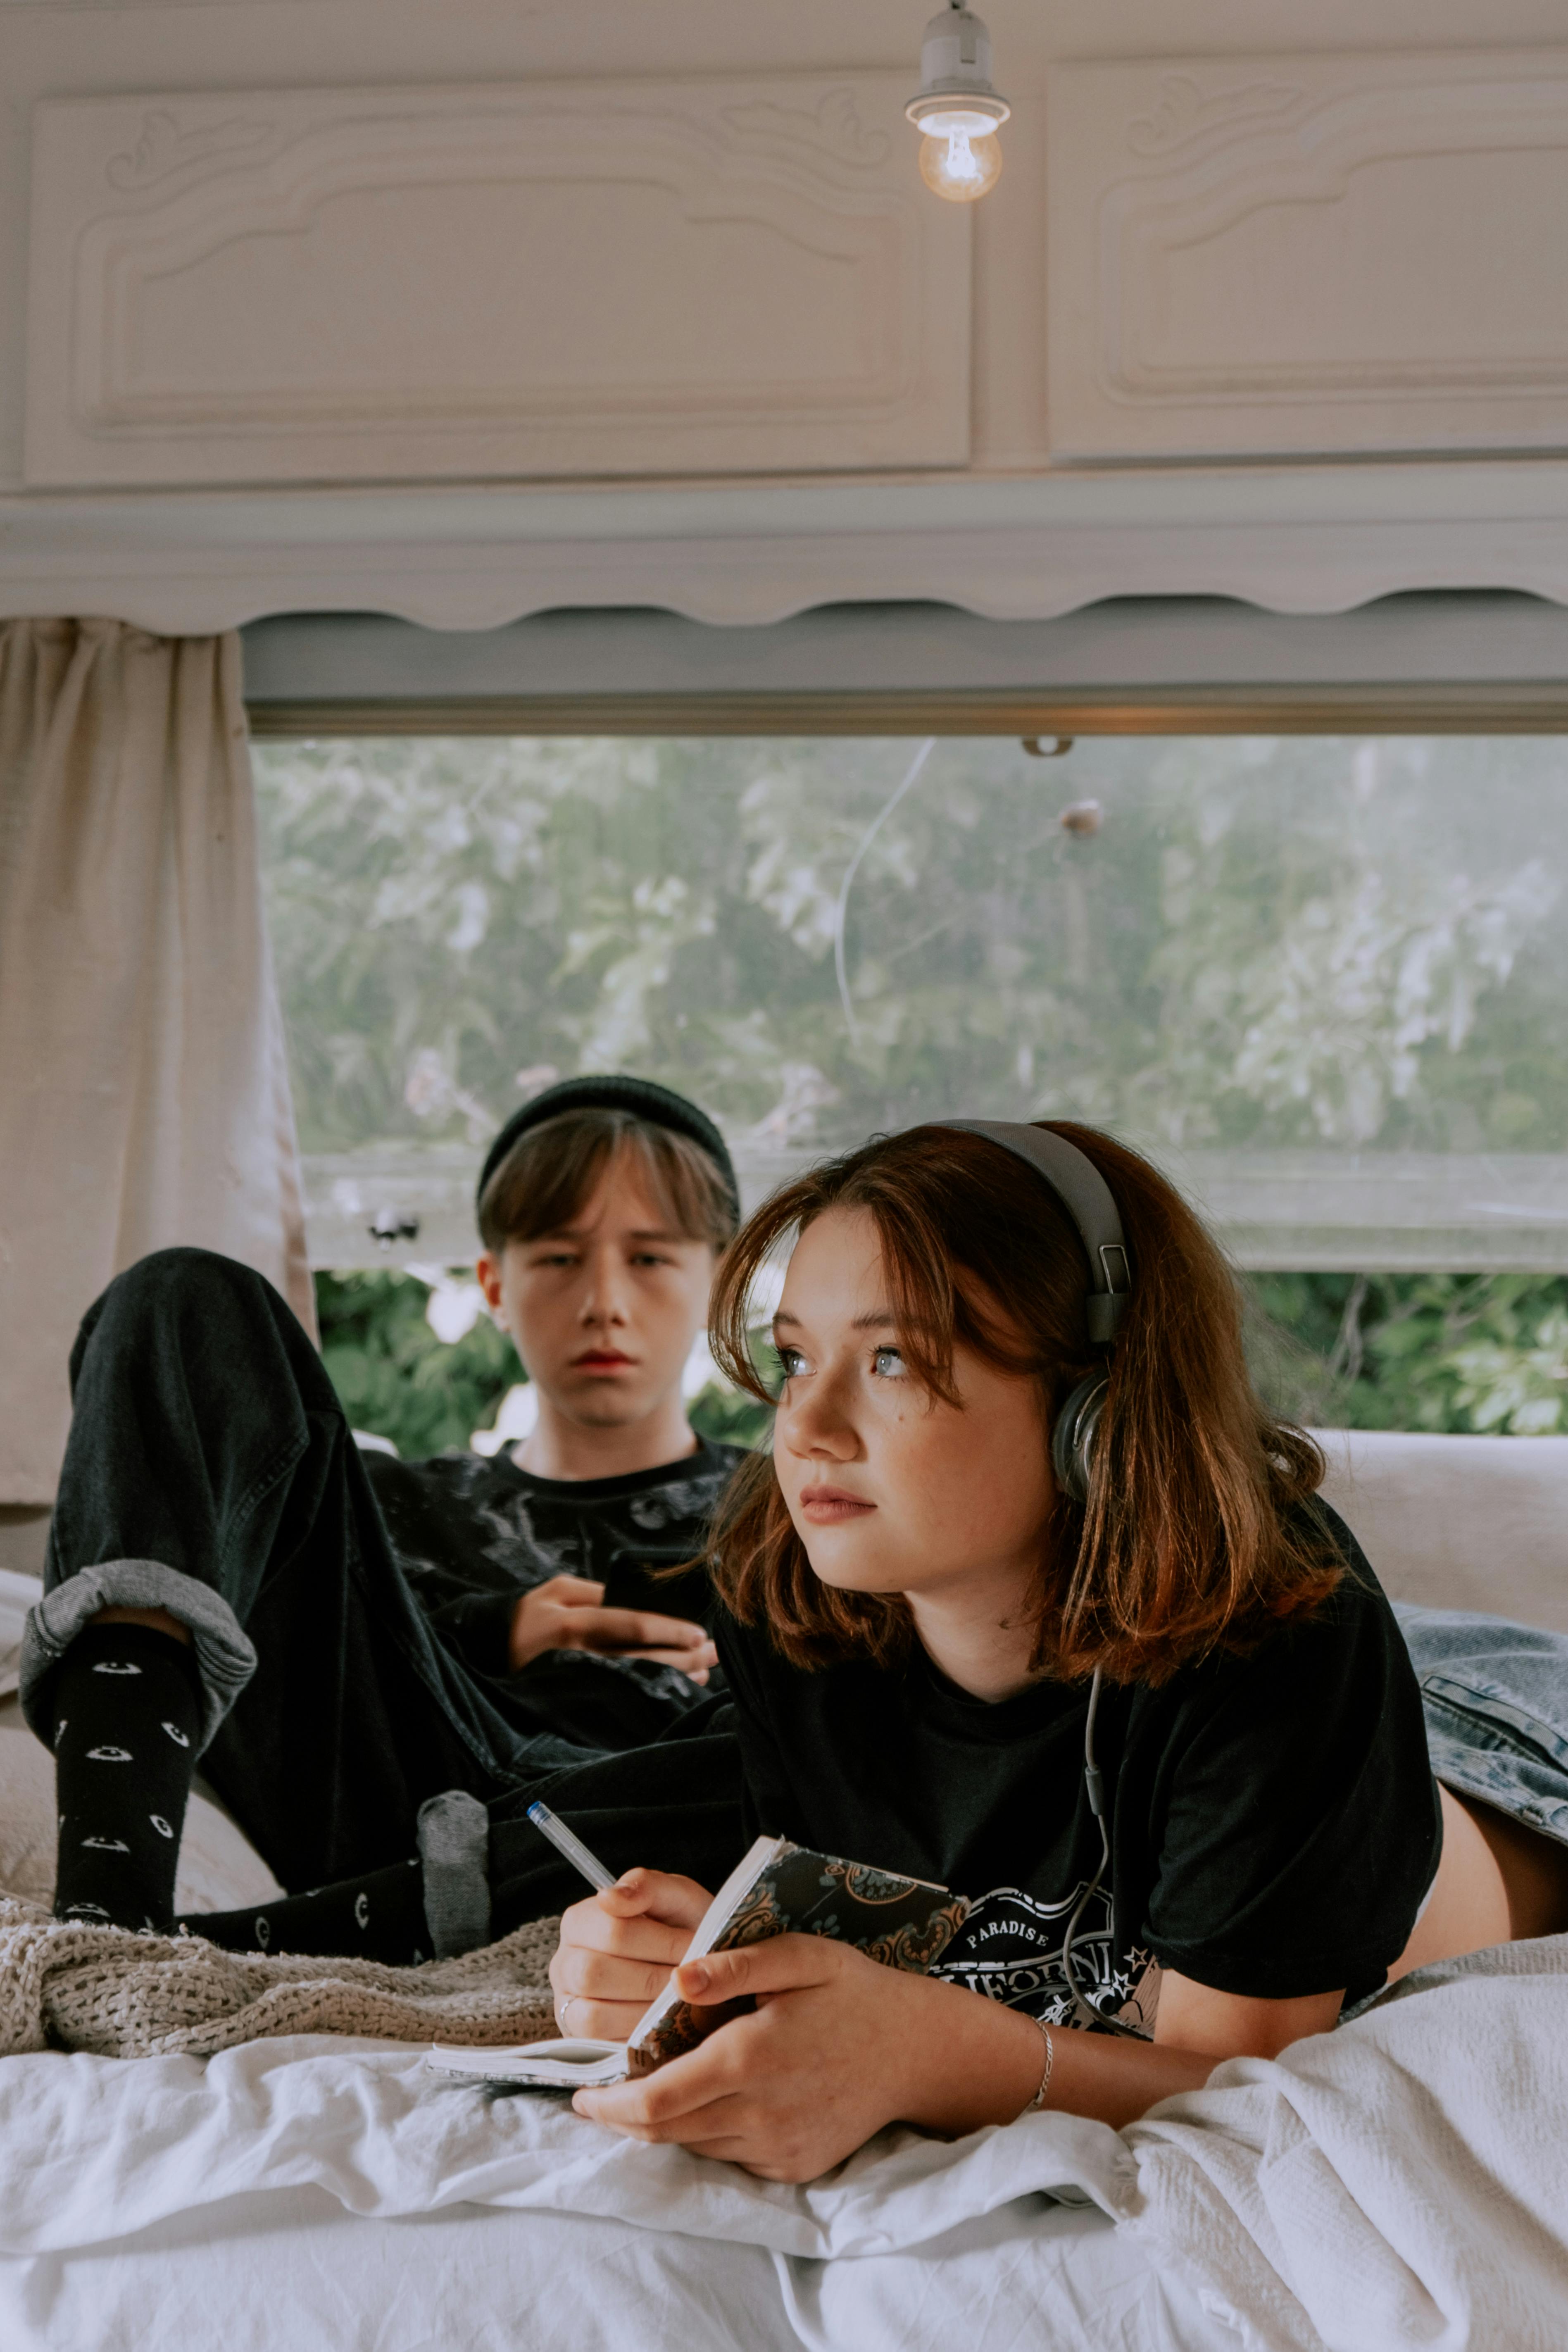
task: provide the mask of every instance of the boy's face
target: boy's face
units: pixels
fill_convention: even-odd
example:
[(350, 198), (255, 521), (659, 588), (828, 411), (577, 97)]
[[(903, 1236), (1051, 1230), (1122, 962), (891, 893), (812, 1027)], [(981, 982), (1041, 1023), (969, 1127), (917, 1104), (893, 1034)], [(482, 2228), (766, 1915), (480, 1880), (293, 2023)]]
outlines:
[(584, 1427), (621, 1428), (654, 1413), (678, 1387), (694, 1338), (706, 1320), (716, 1254), (707, 1243), (671, 1232), (643, 1184), (633, 1158), (622, 1152), (611, 1158), (598, 1184), (564, 1231), (525, 1242), (510, 1240), (499, 1258), (486, 1253), (476, 1270), (497, 1320), (510, 1335), (531, 1381), (563, 1417)]

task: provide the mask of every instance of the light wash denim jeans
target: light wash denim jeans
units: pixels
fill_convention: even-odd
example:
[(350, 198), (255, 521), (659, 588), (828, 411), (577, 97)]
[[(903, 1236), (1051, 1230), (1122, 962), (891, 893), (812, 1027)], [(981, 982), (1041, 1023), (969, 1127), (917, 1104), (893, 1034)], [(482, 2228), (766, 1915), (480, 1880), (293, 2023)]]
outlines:
[(1394, 1606), (1421, 1685), (1432, 1768), (1440, 1781), (1568, 1844), (1568, 1637), (1488, 1615), (1431, 1610), (1396, 1601)]

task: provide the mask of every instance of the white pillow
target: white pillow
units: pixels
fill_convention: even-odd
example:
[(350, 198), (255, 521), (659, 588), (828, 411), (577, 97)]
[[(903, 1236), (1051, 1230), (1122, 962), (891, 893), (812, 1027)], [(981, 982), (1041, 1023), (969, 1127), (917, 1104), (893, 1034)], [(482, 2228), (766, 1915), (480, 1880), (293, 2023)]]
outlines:
[[(0, 1890), (47, 1903), (53, 1900), (57, 1842), (53, 1759), (25, 1722), (15, 1696), (0, 1702)], [(193, 1792), (187, 1811), (177, 1875), (175, 1903), (180, 1912), (223, 1911), (271, 1900), (283, 1891), (237, 1824), (213, 1801)]]

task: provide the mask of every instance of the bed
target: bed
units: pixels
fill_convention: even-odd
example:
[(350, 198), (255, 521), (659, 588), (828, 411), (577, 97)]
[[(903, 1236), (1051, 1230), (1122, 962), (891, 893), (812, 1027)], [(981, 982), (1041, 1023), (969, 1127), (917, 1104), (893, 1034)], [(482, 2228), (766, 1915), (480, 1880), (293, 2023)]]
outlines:
[[(1237, 2061), (1121, 2136), (1076, 2118), (1046, 2115), (946, 2147), (891, 2132), (810, 2189), (767, 2185), (684, 2155), (615, 2140), (550, 2098), (499, 2098), (433, 2075), (409, 2045), (317, 2036), (247, 2042), (211, 2059), (110, 2060), (53, 2052), (0, 2059), (0, 2344), (8, 2352), (124, 2352), (153, 2344), (295, 2352), (933, 2352), (958, 2340), (983, 2352), (1385, 2352), (1405, 2345), (1462, 2352), (1560, 2352), (1568, 2326), (1568, 1937), (1508, 1947), (1421, 1974), (1352, 2021), (1267, 2062)], [(1405, 1596), (1560, 1622), (1568, 1587), (1568, 1442), (1522, 1441), (1526, 1453), (1470, 1454), (1504, 1440), (1339, 1441), (1332, 1491), (1391, 1587)], [(0, 1873), (44, 1877), (50, 1838), (47, 1759), (0, 1696)], [(182, 1901), (248, 1901), (271, 1888), (261, 1864), (216, 1805), (195, 1800), (182, 1858)], [(0, 1573), (0, 1682), (26, 1580)]]
[(151, 2344), (298, 2352), (478, 2352), (478, 2347), (643, 2352), (935, 2352), (947, 2345), (1086, 2352), (1386, 2352), (1405, 2345), (1490, 2352), (1558, 2352), (1568, 2306), (1568, 1937), (1453, 1964), (1368, 2015), (1269, 2062), (1238, 2061), (1123, 2134), (1068, 2116), (1038, 2116), (946, 2147), (891, 2132), (809, 2189), (764, 2184), (685, 2154), (615, 2139), (551, 2099), (500, 2098), (436, 2077), (408, 2046), (316, 2038), (248, 2042), (212, 2059), (115, 2061), (49, 2053), (0, 2062), (0, 2340), (10, 2352), (124, 2352)]

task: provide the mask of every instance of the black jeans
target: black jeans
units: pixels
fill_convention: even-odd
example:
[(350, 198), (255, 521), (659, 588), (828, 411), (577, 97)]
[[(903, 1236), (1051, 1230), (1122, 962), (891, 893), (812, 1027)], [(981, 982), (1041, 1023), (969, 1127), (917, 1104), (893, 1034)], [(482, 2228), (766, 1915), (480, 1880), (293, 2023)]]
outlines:
[[(85, 1317), (70, 1360), (74, 1418), (50, 1532), (41, 1618), (57, 1655), (80, 1612), (109, 1603), (168, 1606), (195, 1630), (214, 1731), (201, 1767), (283, 1885), (296, 1890), (375, 1868), (415, 1853), (416, 1811), (426, 1797), (461, 1787), (489, 1807), (492, 1923), (497, 1933), (581, 1897), (585, 1886), (523, 1819), (528, 1802), (543, 1795), (617, 1871), (637, 1861), (715, 1882), (736, 1860), (742, 1837), (738, 1751), (721, 1699), (695, 1707), (652, 1747), (595, 1751), (503, 1705), (437, 1641), (400, 1571), (336, 1394), (307, 1336), (280, 1296), (256, 1272), (208, 1252), (177, 1248), (152, 1255), (117, 1278)], [(28, 1716), (41, 1726), (43, 1654), (36, 1648)]]

